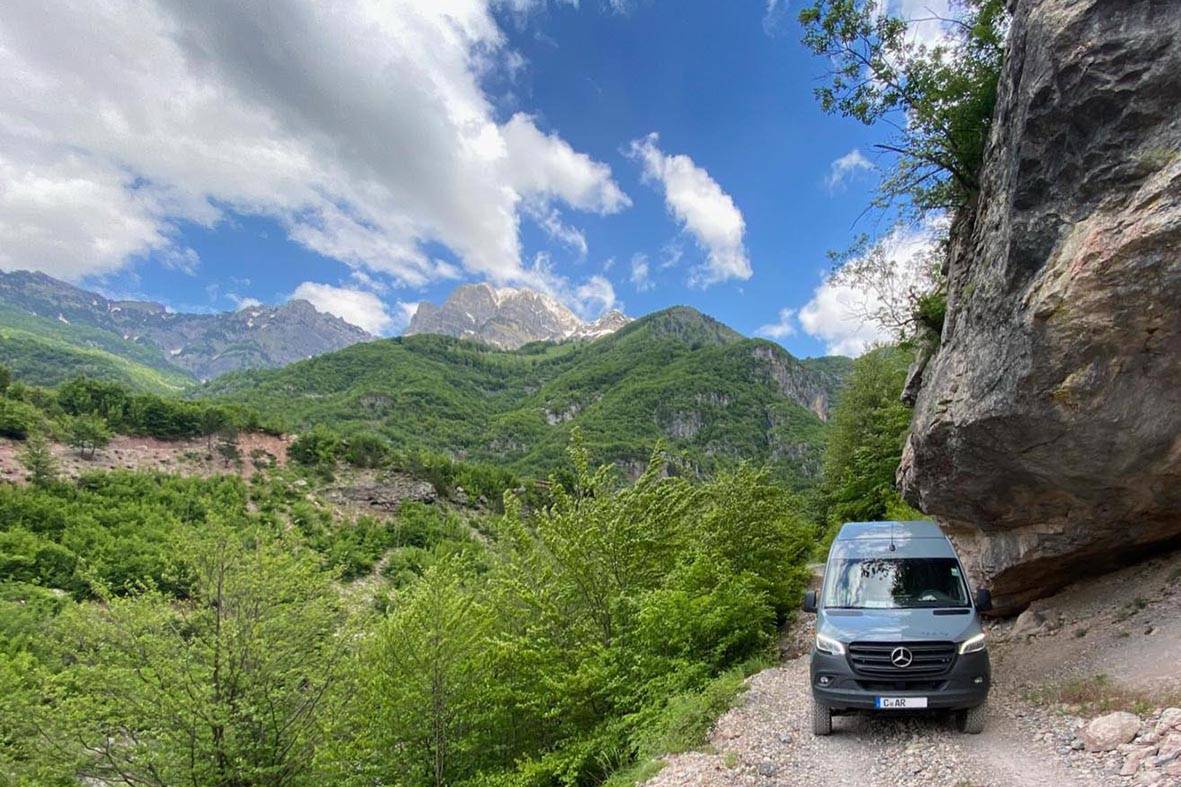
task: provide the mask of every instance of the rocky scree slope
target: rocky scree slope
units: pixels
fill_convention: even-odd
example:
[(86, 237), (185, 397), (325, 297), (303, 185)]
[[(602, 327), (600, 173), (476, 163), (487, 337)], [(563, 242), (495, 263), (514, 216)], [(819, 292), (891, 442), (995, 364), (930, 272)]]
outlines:
[[(34, 342), (51, 334), (75, 347), (98, 350), (191, 381), (209, 379), (225, 372), (247, 368), (272, 368), (373, 338), (369, 333), (334, 316), (319, 312), (307, 301), (295, 300), (276, 307), (247, 307), (234, 312), (203, 314), (169, 312), (162, 304), (141, 301), (111, 300), (37, 272), (0, 272), (0, 325), (21, 329)], [(20, 370), (26, 360), (20, 356), (4, 360)], [(59, 379), (35, 379), (24, 373), (23, 378), (51, 386)], [(39, 370), (42, 377), (51, 372)]]
[(920, 372), (913, 424), (898, 477), (908, 500), (944, 523), (976, 573), (990, 585), (999, 611), (1014, 610), (1060, 587), (1080, 572), (1107, 569), (1181, 536), (1181, 110), (1181, 7), (1173, 1), (1022, 0), (1016, 3), (980, 196), (954, 223), (948, 264), (949, 304), (940, 348)]
[(524, 288), (499, 288), (484, 283), (458, 286), (441, 306), (426, 302), (420, 303), (404, 335), (433, 334), (476, 340), (501, 349), (515, 349), (531, 342), (600, 337), (616, 331), (632, 320), (617, 310), (609, 310), (593, 322), (585, 322), (566, 307), (548, 295)]

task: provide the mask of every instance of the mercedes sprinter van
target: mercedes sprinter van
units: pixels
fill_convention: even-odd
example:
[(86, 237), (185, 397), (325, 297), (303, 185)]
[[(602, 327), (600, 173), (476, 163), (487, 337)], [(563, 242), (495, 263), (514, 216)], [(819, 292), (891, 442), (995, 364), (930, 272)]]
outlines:
[(819, 736), (831, 733), (833, 715), (908, 710), (938, 710), (954, 712), (958, 728), (969, 733), (982, 732), (990, 683), (990, 663), (979, 613), (990, 608), (989, 592), (982, 589), (973, 600), (965, 572), (951, 543), (932, 521), (844, 523), (831, 546), (819, 595), (812, 589), (805, 594), (804, 609), (817, 615), (810, 676), (813, 699), (813, 732)]

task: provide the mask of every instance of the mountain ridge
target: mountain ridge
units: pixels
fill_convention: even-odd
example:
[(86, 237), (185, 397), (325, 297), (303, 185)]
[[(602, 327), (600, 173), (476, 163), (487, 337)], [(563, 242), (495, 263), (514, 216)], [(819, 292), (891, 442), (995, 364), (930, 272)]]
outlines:
[(643, 317), (607, 336), (588, 342), (534, 343), (512, 350), (441, 335), (411, 335), (359, 344), (275, 370), (231, 373), (200, 388), (196, 396), (230, 400), (258, 409), (266, 417), (285, 419), (284, 426), (298, 431), (319, 423), (344, 432), (377, 431), (399, 448), (428, 448), (461, 458), (492, 461), (524, 473), (545, 473), (561, 465), (572, 428), (578, 427), (598, 459), (615, 462), (632, 475), (642, 469), (653, 446), (661, 441), (687, 457), (690, 471), (704, 473), (745, 460), (772, 463), (794, 479), (814, 478), (818, 472), (827, 419), (850, 360), (846, 359), (796, 359), (778, 345), (762, 339), (749, 339), (690, 307), (675, 307)]
[[(340, 318), (319, 311), (308, 301), (294, 300), (278, 306), (248, 306), (236, 311), (207, 314), (173, 312), (157, 302), (107, 298), (36, 271), (0, 272), (0, 327), (29, 332), (33, 336), (56, 333), (59, 340), (80, 350), (96, 350), (127, 359), (173, 378), (189, 378), (190, 384), (245, 367), (274, 367), (373, 338), (370, 334)], [(11, 352), (0, 359), (21, 367), (22, 359)], [(44, 363), (40, 365), (43, 385), (58, 382), (45, 376)]]
[(451, 292), (441, 305), (425, 301), (420, 303), (403, 335), (434, 334), (479, 341), (502, 349), (516, 349), (532, 342), (595, 338), (606, 335), (630, 323), (632, 319), (615, 309), (606, 311), (597, 319), (591, 322), (584, 321), (567, 307), (548, 294), (527, 288), (496, 287), (485, 283), (459, 285)]

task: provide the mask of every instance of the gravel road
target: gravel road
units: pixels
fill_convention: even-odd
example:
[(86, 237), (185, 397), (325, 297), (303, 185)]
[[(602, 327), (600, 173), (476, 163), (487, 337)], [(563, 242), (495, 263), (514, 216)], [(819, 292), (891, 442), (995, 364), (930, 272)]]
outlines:
[[(995, 677), (984, 734), (967, 736), (956, 731), (951, 719), (934, 716), (847, 716), (834, 719), (834, 733), (828, 737), (814, 737), (811, 731), (808, 656), (791, 658), (752, 677), (741, 703), (718, 720), (705, 751), (669, 756), (664, 769), (645, 784), (649, 787), (773, 787), (777, 785), (998, 785), (1181, 785), (1181, 779), (1156, 771), (1121, 777), (1122, 752), (1092, 753), (1082, 751), (1077, 735), (1084, 720), (1062, 709), (1031, 703), (1028, 690), (1070, 677), (1105, 674), (1126, 686), (1165, 696), (1164, 688), (1181, 682), (1181, 553), (1071, 588), (1041, 606), (1049, 620), (1060, 621), (1029, 636), (1013, 634), (1013, 621), (998, 624), (990, 634)], [(1127, 599), (1142, 595), (1143, 610), (1129, 618)], [(811, 640), (806, 628), (793, 633), (796, 640)]]

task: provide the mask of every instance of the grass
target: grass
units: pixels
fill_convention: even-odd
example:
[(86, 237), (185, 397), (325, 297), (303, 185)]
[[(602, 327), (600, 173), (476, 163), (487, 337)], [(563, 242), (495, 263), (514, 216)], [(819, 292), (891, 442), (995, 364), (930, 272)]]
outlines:
[(1139, 612), (1145, 609), (1149, 604), (1148, 600), (1142, 597), (1136, 597), (1131, 601), (1123, 605), (1117, 612), (1115, 616), (1115, 622), (1122, 622), (1134, 616)]
[[(744, 687), (747, 677), (771, 665), (771, 660), (755, 659), (737, 666), (715, 678), (700, 691), (679, 694), (669, 700), (660, 714), (637, 736), (638, 760), (636, 764), (614, 774), (604, 783), (604, 787), (630, 787), (651, 778), (665, 766), (662, 756), (707, 748), (708, 734), (718, 718), (735, 705)], [(722, 755), (727, 768), (733, 768), (738, 760), (731, 752)]]
[(1155, 708), (1181, 705), (1181, 691), (1150, 692), (1125, 686), (1113, 681), (1105, 673), (1093, 676), (1073, 679), (1030, 689), (1026, 692), (1025, 697), (1028, 701), (1051, 707), (1061, 707), (1084, 716), (1094, 716), (1117, 711), (1128, 711), (1142, 716), (1150, 714)]

